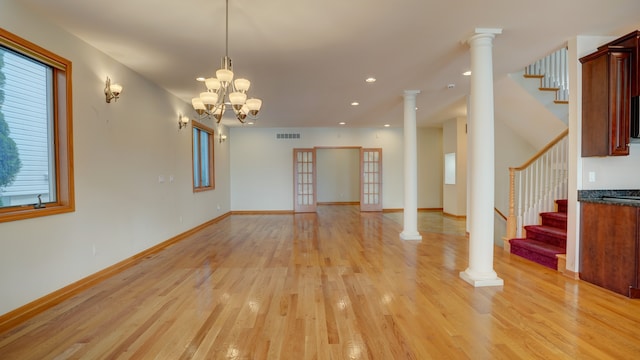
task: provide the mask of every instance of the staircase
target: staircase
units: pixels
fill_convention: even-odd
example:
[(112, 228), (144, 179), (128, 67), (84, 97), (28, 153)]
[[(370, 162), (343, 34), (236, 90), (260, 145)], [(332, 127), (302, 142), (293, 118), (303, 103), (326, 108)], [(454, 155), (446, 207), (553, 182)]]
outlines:
[(521, 71), (510, 74), (509, 77), (522, 86), (525, 90), (542, 104), (548, 110), (566, 125), (568, 125), (568, 107), (569, 91), (567, 49), (564, 47), (530, 64)]
[(525, 238), (514, 238), (509, 241), (511, 253), (525, 258), (555, 270), (558, 269), (558, 255), (566, 253), (567, 213), (567, 199), (555, 201), (557, 211), (540, 213), (541, 225), (528, 225), (524, 226), (525, 234)]

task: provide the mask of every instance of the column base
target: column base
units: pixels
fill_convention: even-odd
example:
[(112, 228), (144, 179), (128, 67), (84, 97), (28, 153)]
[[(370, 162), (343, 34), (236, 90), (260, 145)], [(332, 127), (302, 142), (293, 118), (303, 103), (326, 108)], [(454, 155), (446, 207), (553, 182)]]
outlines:
[(413, 233), (409, 233), (404, 231), (401, 233), (400, 234), (400, 238), (403, 240), (422, 240), (422, 236), (417, 232)]
[(504, 280), (500, 278), (496, 275), (492, 277), (479, 277), (471, 275), (467, 270), (460, 273), (460, 277), (466, 282), (470, 284), (475, 287), (504, 286)]

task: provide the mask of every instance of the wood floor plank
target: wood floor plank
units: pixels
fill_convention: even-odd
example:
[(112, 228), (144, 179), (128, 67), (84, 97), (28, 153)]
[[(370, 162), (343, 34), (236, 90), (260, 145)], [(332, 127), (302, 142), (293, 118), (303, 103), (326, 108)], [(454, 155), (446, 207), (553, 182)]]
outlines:
[(473, 288), (458, 277), (468, 263), (468, 245), (464, 220), (447, 217), (438, 212), (419, 212), (419, 228), (423, 241), (401, 241), (402, 213), (360, 213), (355, 205), (318, 206), (318, 214), (232, 215), (155, 254), (0, 335), (0, 359), (341, 359), (629, 359), (640, 355), (640, 300), (632, 300), (585, 282), (570, 279), (557, 272), (495, 249), (494, 268), (505, 283), (504, 287)]

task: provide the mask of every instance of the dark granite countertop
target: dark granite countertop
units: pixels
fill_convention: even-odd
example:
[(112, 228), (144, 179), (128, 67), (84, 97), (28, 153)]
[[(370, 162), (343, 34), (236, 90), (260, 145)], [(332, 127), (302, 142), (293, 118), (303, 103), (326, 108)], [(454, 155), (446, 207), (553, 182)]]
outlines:
[(640, 207), (640, 190), (578, 190), (578, 201), (583, 202), (606, 204), (615, 205)]

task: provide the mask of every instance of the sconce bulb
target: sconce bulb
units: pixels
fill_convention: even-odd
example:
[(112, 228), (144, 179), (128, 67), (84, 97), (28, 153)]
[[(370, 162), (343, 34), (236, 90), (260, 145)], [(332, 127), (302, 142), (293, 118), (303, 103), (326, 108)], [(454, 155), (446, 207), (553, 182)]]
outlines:
[(107, 77), (104, 91), (106, 98), (106, 102), (110, 104), (111, 100), (117, 101), (118, 98), (122, 91), (123, 87), (119, 84), (111, 84), (111, 81), (109, 77)]
[(181, 129), (187, 126), (189, 121), (189, 118), (186, 116), (179, 115), (178, 124), (179, 125), (179, 129)]
[(122, 90), (122, 86), (119, 84), (114, 84), (110, 86), (110, 89), (111, 91), (115, 97), (116, 98), (119, 96)]

